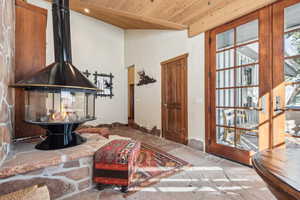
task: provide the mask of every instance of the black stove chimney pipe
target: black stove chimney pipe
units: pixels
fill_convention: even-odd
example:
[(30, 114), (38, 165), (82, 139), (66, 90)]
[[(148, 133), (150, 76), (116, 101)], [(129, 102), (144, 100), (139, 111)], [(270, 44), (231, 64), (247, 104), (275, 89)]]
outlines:
[(64, 62), (72, 63), (71, 41), (70, 26), (70, 19), (69, 4), (69, 0), (53, 0), (52, 6), (53, 26), (54, 40), (55, 62), (61, 63)]

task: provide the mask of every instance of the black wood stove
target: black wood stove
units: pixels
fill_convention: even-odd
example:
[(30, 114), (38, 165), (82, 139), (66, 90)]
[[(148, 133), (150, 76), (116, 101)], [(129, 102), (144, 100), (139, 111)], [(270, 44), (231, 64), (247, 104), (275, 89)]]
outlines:
[(64, 148), (78, 145), (87, 141), (82, 137), (73, 131), (81, 124), (95, 119), (95, 96), (98, 90), (96, 86), (92, 83), (77, 69), (72, 65), (71, 42), (70, 27), (69, 0), (53, 0), (52, 7), (54, 39), (55, 55), (55, 62), (32, 76), (18, 82), (12, 86), (18, 88), (23, 88), (25, 91), (25, 122), (32, 124), (38, 125), (47, 130), (47, 138), (41, 143), (36, 145), (36, 149), (47, 150), (51, 150)]

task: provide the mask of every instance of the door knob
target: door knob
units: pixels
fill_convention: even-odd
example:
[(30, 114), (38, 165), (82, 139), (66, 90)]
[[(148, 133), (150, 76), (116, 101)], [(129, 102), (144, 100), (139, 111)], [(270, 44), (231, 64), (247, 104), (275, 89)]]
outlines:
[(275, 99), (275, 105), (274, 112), (283, 111), (285, 111), (285, 109), (281, 108), (281, 97), (280, 96), (276, 96)]

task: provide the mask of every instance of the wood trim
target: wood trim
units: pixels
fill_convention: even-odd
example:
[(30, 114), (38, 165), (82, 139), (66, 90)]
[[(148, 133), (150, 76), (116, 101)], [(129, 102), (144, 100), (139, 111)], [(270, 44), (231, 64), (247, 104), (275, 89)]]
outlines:
[(165, 92), (165, 85), (163, 80), (165, 80), (166, 76), (165, 78), (164, 68), (162, 64), (161, 65), (161, 137), (165, 138), (163, 137), (165, 137), (164, 131), (165, 133), (164, 126), (165, 128), (164, 121), (164, 113), (165, 115), (163, 107), (164, 106), (163, 103), (164, 103), (163, 100), (163, 96)]
[(210, 152), (211, 136), (211, 115), (210, 108), (211, 104), (210, 97), (211, 87), (209, 83), (210, 83), (210, 77), (211, 73), (210, 68), (210, 31), (206, 31), (208, 32), (205, 32), (205, 152)]
[(30, 4), (22, 0), (16, 0), (15, 3), (16, 6), (18, 6), (31, 10), (31, 11), (40, 13), (46, 16), (47, 16), (47, 12), (48, 13), (46, 9), (42, 8), (39, 7), (32, 4)]
[(237, 149), (227, 146), (223, 145), (219, 145), (222, 147), (216, 147), (215, 143), (214, 145), (213, 143), (210, 148), (210, 152), (208, 153), (211, 153), (217, 156), (227, 159), (244, 164), (250, 166), (251, 164), (251, 157), (256, 153), (252, 151), (248, 151)]
[(204, 16), (196, 22), (190, 25), (188, 30), (189, 32), (189, 36), (192, 37), (211, 29), (229, 22), (259, 9), (271, 4), (277, 1), (278, 0), (254, 0), (250, 1), (240, 0), (233, 0), (233, 1), (222, 8), (209, 13), (205, 16)]
[[(213, 32), (216, 34), (223, 32), (224, 32), (240, 25), (245, 24), (258, 18), (259, 14), (258, 10), (253, 12), (245, 16), (242, 16), (234, 20), (219, 26), (213, 29)], [(237, 43), (234, 48), (237, 48), (244, 45), (244, 44), (238, 45)], [(246, 44), (248, 43), (244, 43)], [(251, 42), (250, 43), (251, 45)]]
[(190, 54), (186, 53), (185, 54), (178, 56), (174, 58), (169, 59), (165, 61), (161, 62), (161, 65), (164, 65), (178, 60), (188, 57), (188, 55)]

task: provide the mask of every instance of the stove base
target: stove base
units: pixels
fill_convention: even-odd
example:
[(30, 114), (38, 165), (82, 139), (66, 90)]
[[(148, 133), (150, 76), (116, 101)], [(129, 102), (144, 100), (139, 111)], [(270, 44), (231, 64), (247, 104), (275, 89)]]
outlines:
[(40, 126), (43, 128), (47, 130), (47, 138), (43, 141), (35, 146), (36, 149), (43, 150), (53, 150), (66, 148), (76, 146), (82, 144), (86, 142), (86, 138), (84, 138), (73, 131), (80, 125), (78, 124), (60, 124), (58, 125), (54, 125)]

